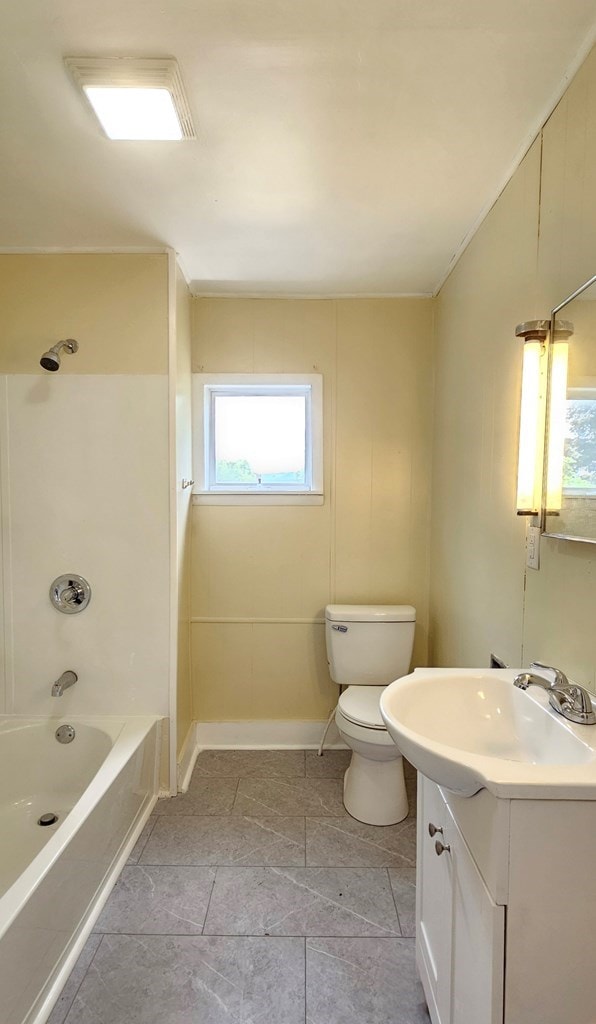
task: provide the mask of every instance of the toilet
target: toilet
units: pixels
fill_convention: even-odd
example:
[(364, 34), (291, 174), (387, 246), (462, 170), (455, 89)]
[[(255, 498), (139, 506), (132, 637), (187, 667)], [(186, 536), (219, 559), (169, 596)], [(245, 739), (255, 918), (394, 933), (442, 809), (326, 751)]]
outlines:
[(404, 776), (402, 755), (389, 734), (382, 719), (379, 704), (382, 691), (393, 680), (408, 673), (413, 649), (416, 612), (414, 607), (407, 605), (327, 605), (325, 612), (327, 654), (331, 678), (343, 689), (334, 717), (341, 737), (352, 751), (351, 760), (344, 777), (344, 806), (351, 816), (362, 822), (375, 825), (392, 825), (404, 819), (409, 812)]

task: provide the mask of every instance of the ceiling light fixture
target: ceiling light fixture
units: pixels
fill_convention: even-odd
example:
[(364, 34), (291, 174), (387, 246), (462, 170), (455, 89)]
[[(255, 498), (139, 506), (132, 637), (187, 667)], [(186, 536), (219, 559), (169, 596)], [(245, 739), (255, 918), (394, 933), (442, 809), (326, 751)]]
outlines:
[(196, 138), (177, 62), (171, 58), (156, 59), (142, 58), (70, 58), (65, 58), (65, 64), (73, 79), (85, 95), (108, 138), (112, 140), (175, 141)]

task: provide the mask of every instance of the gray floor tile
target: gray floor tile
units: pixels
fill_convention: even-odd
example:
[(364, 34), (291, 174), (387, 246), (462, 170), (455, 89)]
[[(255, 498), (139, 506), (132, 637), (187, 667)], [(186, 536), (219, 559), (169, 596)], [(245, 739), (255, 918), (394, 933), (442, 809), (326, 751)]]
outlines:
[(306, 944), (307, 1024), (430, 1024), (421, 986), (416, 975), (414, 943), (412, 939), (386, 938), (345, 938), (311, 939)]
[(237, 815), (224, 817), (206, 816), (162, 816), (158, 821), (141, 856), (140, 864), (215, 865), (266, 865), (299, 866), (305, 864), (305, 826), (303, 818), (295, 817), (284, 818), (244, 817)]
[(381, 827), (363, 824), (346, 815), (343, 819), (334, 819), (327, 817), (308, 817), (306, 823), (306, 862), (307, 866), (364, 867), (415, 867), (416, 819), (410, 818), (396, 825)]
[(66, 1024), (238, 1024), (253, 1024), (257, 1021), (283, 1022), (287, 1024), (304, 1024), (304, 940), (291, 938), (224, 938), (187, 936), (104, 936), (68, 1016)]
[(305, 750), (306, 772), (307, 777), (318, 778), (334, 778), (343, 779), (346, 770), (349, 765), (352, 753), (352, 750), (325, 750), (320, 757), (316, 750)]
[(91, 934), (88, 939), (68, 978), (64, 987), (48, 1019), (47, 1024), (64, 1024), (65, 1020), (101, 940), (101, 935)]
[(207, 867), (138, 865), (125, 867), (95, 926), (96, 932), (140, 934), (201, 934), (215, 876), (215, 868)]
[(152, 831), (157, 819), (156, 815), (152, 814), (146, 823), (127, 861), (128, 865), (133, 864), (137, 864), (147, 841)]
[(230, 813), (234, 802), (238, 785), (238, 778), (225, 778), (215, 779), (194, 774), (187, 792), (172, 798), (165, 798), (158, 801), (155, 807), (155, 814), (159, 816), (168, 815), (220, 815)]
[(234, 777), (305, 777), (304, 750), (205, 750), (200, 753), (197, 759), (193, 776)]
[(232, 814), (293, 816), (292, 815), (342, 816), (346, 815), (342, 800), (343, 784), (340, 779), (322, 779), (305, 778), (301, 779), (241, 779), (233, 809)]
[(416, 908), (416, 870), (413, 866), (407, 868), (389, 869), (389, 875), (397, 909), (402, 935), (411, 937), (415, 936)]
[(367, 936), (400, 935), (399, 923), (386, 869), (284, 868), (224, 868), (218, 870), (204, 930), (205, 934), (231, 935), (284, 935)]

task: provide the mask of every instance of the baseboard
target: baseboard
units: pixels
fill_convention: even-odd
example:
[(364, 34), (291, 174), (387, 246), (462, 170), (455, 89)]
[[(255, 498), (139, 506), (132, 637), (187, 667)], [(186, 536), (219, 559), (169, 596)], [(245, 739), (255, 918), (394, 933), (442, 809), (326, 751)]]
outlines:
[(190, 726), (179, 755), (177, 766), (177, 777), (178, 791), (183, 793), (187, 791), (198, 754), (201, 748), (197, 740), (197, 722), (192, 722)]
[[(195, 722), (195, 743), (197, 751), (201, 749), (287, 749), (318, 748), (326, 725), (325, 721), (278, 720), (259, 720), (257, 721), (205, 722)], [(329, 729), (325, 745), (325, 749), (345, 749), (346, 745), (341, 738), (334, 722)]]

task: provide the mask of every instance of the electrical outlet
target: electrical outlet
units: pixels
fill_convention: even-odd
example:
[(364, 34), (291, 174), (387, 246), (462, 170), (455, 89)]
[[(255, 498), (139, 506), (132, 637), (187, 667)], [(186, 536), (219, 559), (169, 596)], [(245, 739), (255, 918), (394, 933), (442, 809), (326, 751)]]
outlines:
[(526, 556), (526, 566), (538, 571), (540, 567), (540, 542), (541, 532), (539, 527), (530, 526), (527, 533)]

